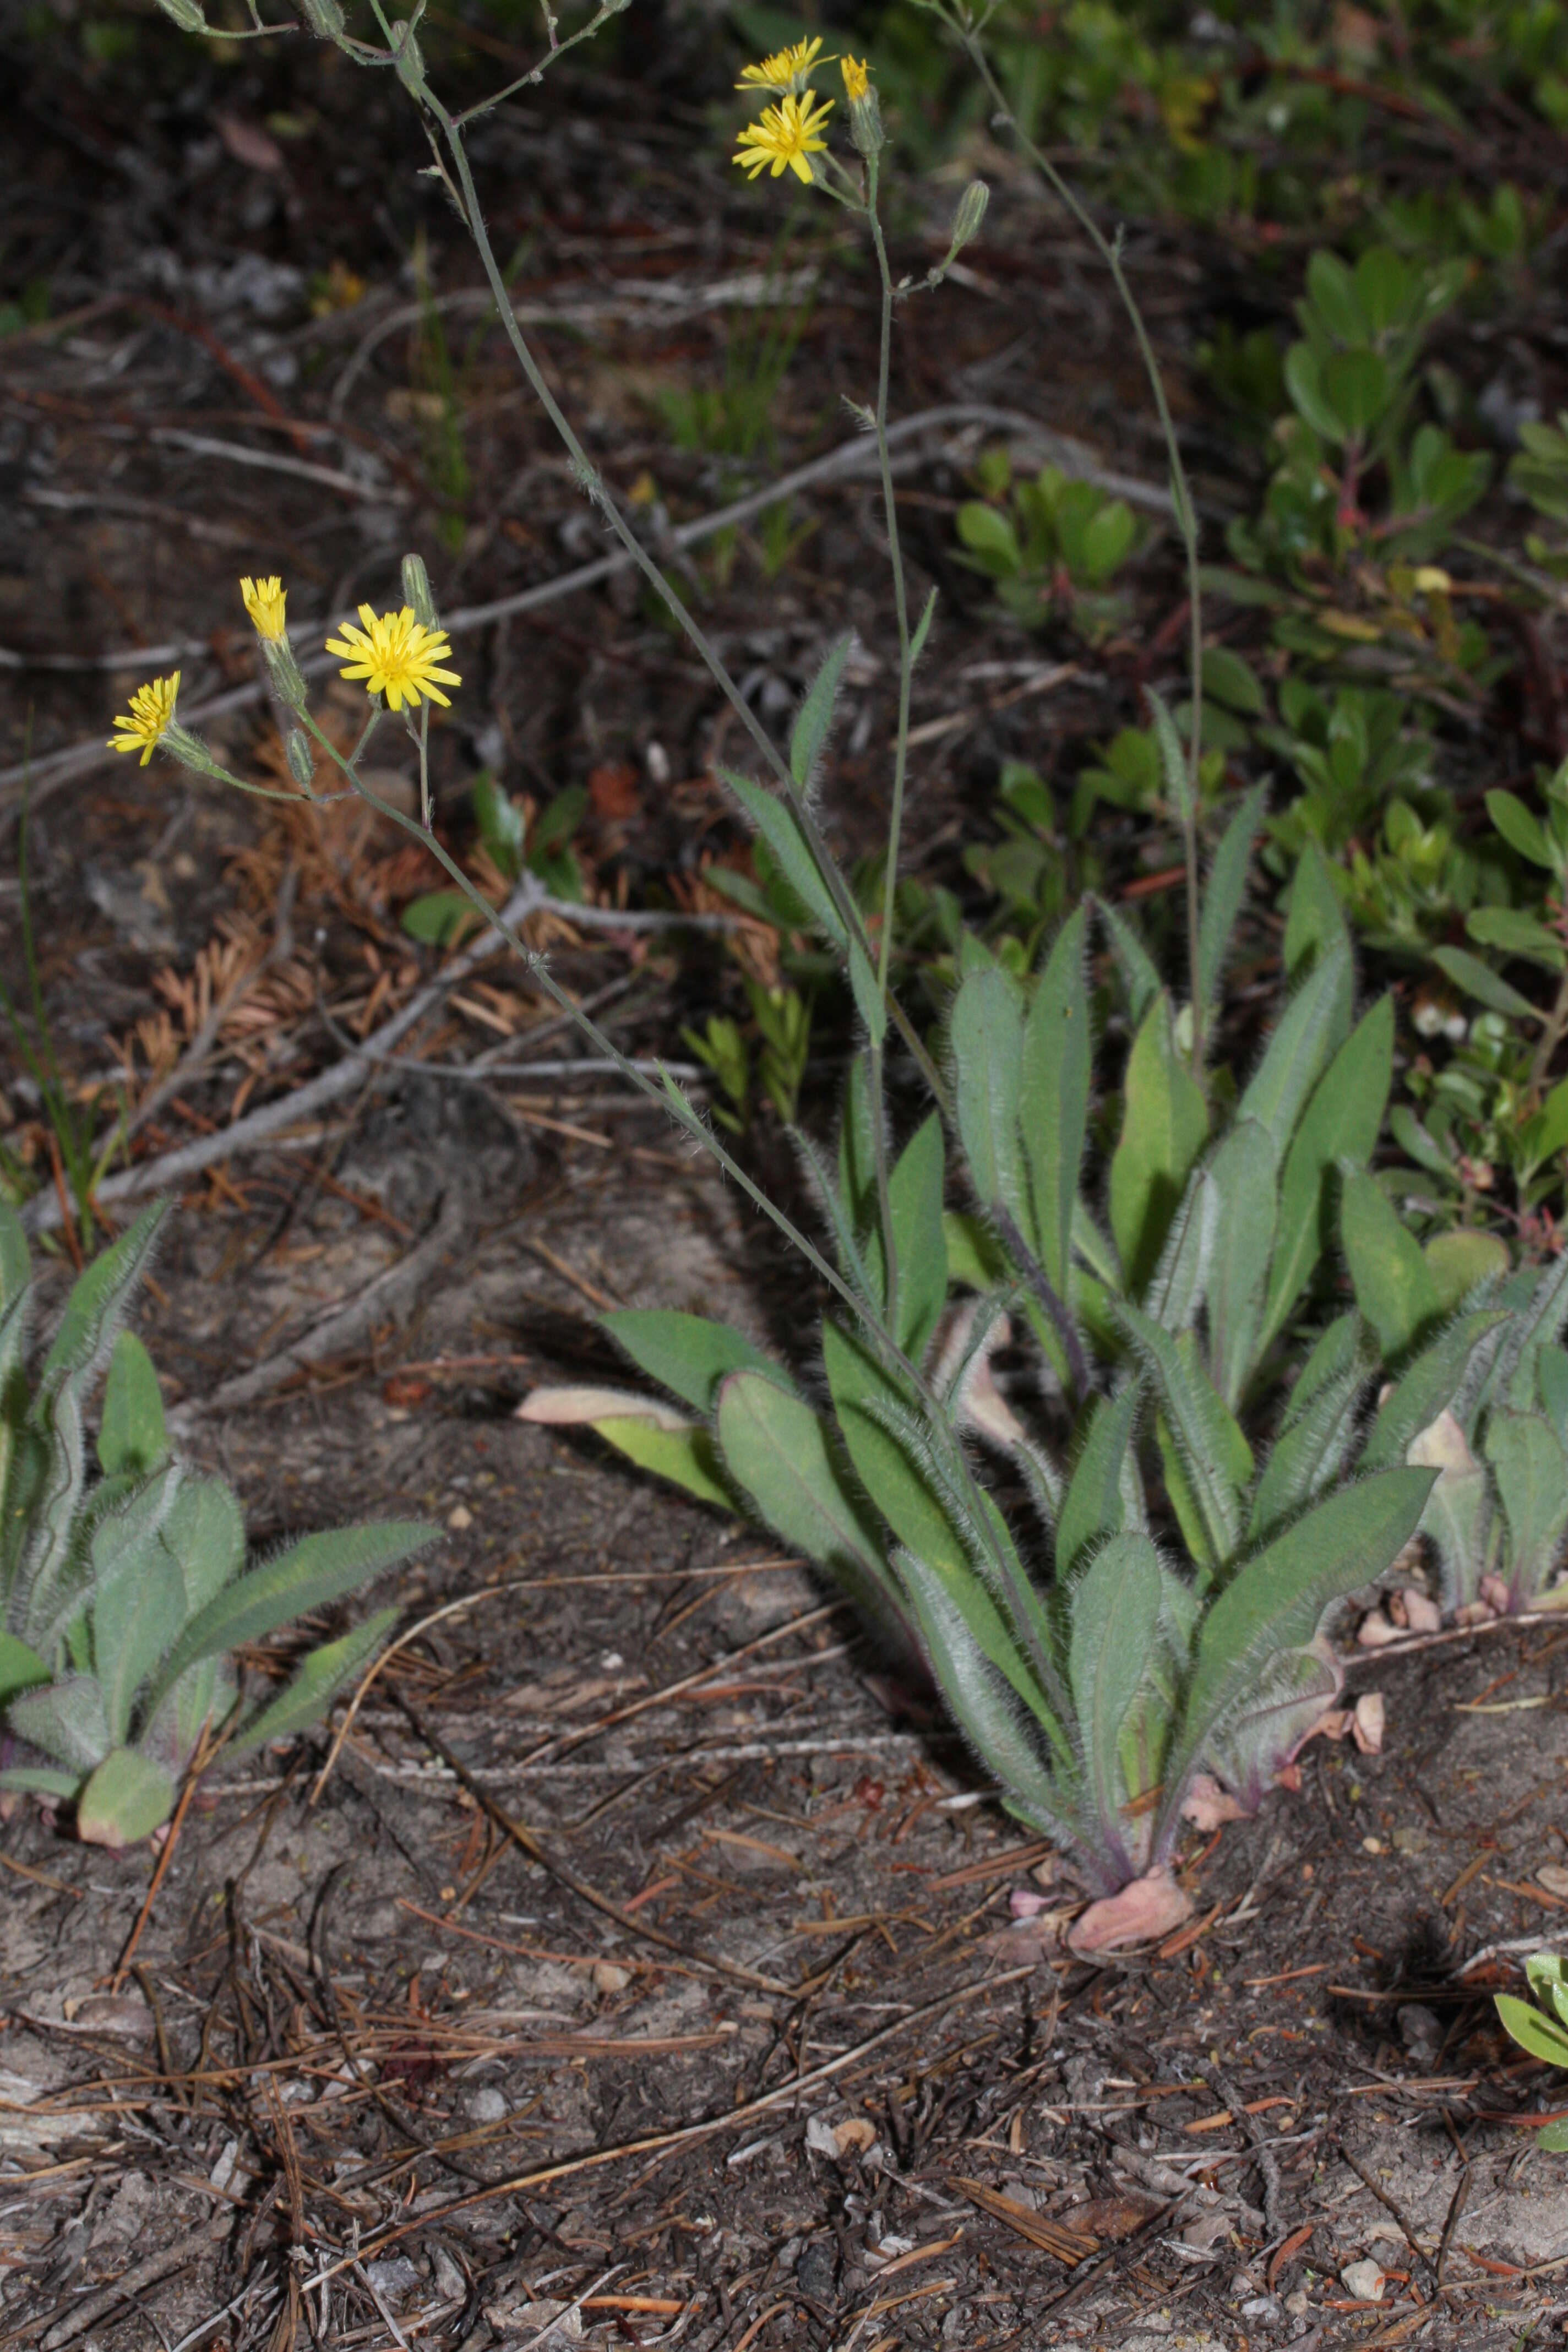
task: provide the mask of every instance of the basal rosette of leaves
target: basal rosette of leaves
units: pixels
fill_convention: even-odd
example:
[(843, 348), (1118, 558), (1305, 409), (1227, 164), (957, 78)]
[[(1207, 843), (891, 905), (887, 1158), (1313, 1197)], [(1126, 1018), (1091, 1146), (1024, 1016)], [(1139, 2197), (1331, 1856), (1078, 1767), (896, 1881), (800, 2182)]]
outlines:
[[(1377, 1326), (1358, 1311), (1323, 1322), (1347, 1203), (1377, 1144), (1392, 1077), (1393, 1004), (1385, 996), (1357, 1014), (1350, 940), (1321, 857), (1298, 869), (1284, 938), (1285, 992), (1254, 1070), (1230, 1108), (1192, 1056), (1192, 1006), (1178, 1005), (1123, 918), (1100, 910), (1130, 1030), (1114, 1146), (1091, 1149), (1095, 1089), (1089, 961), (1094, 910), (1069, 914), (1037, 971), (1018, 981), (974, 938), (962, 940), (945, 1035), (951, 1127), (933, 1110), (896, 1151), (874, 1106), (864, 1053), (853, 1066), (834, 1165), (798, 1138), (846, 1286), (863, 1312), (826, 1316), (819, 1364), (789, 1369), (731, 1328), (687, 1313), (622, 1311), (605, 1324), (633, 1362), (671, 1402), (611, 1390), (536, 1391), (527, 1418), (590, 1424), (631, 1459), (721, 1508), (743, 1512), (816, 1563), (929, 1668), (966, 1738), (1016, 1814), (1060, 1841), (1100, 1906), (1078, 1931), (1098, 1948), (1181, 1909), (1170, 1875), (1186, 1809), (1204, 1774), (1250, 1810), (1338, 1693), (1342, 1673), (1323, 1630), (1334, 1604), (1382, 1577), (1418, 1531), (1439, 1471), (1410, 1450), (1458, 1390), (1410, 1373), (1366, 1429), (1384, 1360)], [(1212, 1012), (1263, 813), (1256, 793), (1235, 811), (1205, 877), (1194, 971)], [(824, 903), (805, 844), (772, 801), (769, 841), (806, 905)], [(991, 1361), (1015, 1326), (1039, 1370), (1033, 1398), (1003, 1396)], [(1005, 1517), (986, 1465), (1005, 1466), (1031, 1507)], [(1174, 795), (1185, 790), (1175, 731), (1156, 706)], [(1439, 1263), (1430, 1280), (1469, 1287), (1467, 1267)], [(1402, 1444), (1389, 1433), (1420, 1402)], [(1487, 1329), (1521, 1325), (1493, 1308)]]
[[(221, 1733), (226, 1758), (309, 1727), (378, 1652), (398, 1613), (388, 1608), (308, 1653), (284, 1690), (263, 1705), (241, 1699), (230, 1653), (342, 1599), (435, 1538), (437, 1529), (409, 1522), (364, 1525), (309, 1536), (268, 1560), (248, 1567), (239, 1500), (223, 1479), (199, 1475), (170, 1454), (157, 1377), (143, 1344), (122, 1325), (132, 1295), (147, 1268), (166, 1209), (158, 1203), (88, 1266), (72, 1289), (34, 1378), (28, 1378), (34, 1286), (26, 1234), (13, 1212), (0, 1203), (0, 1786), (73, 1806), (79, 1837), (116, 1848), (144, 1838), (169, 1818), (192, 1759)], [(87, 1407), (107, 1364), (95, 1476), (88, 1460)]]

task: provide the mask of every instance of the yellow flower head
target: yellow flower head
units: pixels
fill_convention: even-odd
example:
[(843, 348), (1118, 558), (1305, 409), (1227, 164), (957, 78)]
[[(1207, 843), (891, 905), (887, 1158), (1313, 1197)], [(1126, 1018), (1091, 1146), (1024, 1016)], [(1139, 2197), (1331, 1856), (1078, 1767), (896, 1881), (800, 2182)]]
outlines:
[(167, 678), (158, 678), (139, 688), (131, 698), (127, 714), (112, 721), (116, 730), (108, 746), (121, 752), (141, 752), (141, 765), (146, 766), (160, 738), (174, 724), (180, 674), (178, 670)]
[(858, 62), (847, 55), (839, 60), (847, 100), (853, 104), (866, 98), (869, 85), (867, 61)]
[(808, 157), (826, 149), (826, 141), (818, 134), (835, 101), (828, 100), (815, 107), (808, 97), (805, 107), (795, 95), (785, 95), (778, 106), (766, 108), (759, 121), (743, 129), (733, 162), (755, 178), (766, 168), (775, 179), (788, 167), (804, 183), (809, 184), (814, 177)]
[(822, 47), (820, 37), (796, 44), (763, 59), (761, 63), (745, 67), (736, 88), (748, 89), (760, 89), (777, 93), (799, 94), (805, 89)]
[(274, 576), (256, 581), (245, 576), (240, 582), (240, 592), (246, 611), (259, 636), (276, 642), (283, 637), (286, 630), (285, 613), (286, 593), (279, 578)]
[(384, 695), (393, 711), (400, 710), (404, 699), (417, 709), (422, 695), (446, 708), (450, 698), (438, 687), (461, 684), (460, 676), (438, 666), (451, 656), (447, 632), (419, 624), (410, 607), (378, 616), (368, 604), (358, 608), (363, 630), (345, 623), (342, 638), (326, 640), (326, 651), (347, 658), (347, 665), (340, 673), (345, 679), (362, 681), (369, 696)]

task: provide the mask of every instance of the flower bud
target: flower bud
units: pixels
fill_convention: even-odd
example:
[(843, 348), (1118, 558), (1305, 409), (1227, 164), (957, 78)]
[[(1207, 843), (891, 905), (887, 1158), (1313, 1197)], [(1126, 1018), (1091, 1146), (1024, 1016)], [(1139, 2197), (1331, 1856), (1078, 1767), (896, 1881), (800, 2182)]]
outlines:
[(988, 184), (976, 179), (967, 185), (961, 197), (954, 217), (951, 238), (949, 259), (954, 258), (979, 232), (987, 209), (989, 199)]
[(208, 29), (203, 9), (197, 0), (158, 0), (158, 4), (168, 17), (180, 28), (189, 33), (204, 33)]
[(841, 71), (849, 109), (851, 140), (858, 152), (868, 161), (875, 160), (885, 142), (877, 92), (870, 81), (867, 66), (847, 56), (840, 59)]
[(948, 250), (942, 260), (929, 275), (925, 284), (933, 287), (940, 284), (963, 249), (979, 232), (988, 206), (989, 190), (985, 183), (976, 180), (970, 183), (963, 191), (954, 215)]
[(314, 760), (310, 740), (302, 729), (291, 728), (285, 732), (284, 742), (287, 761), (290, 774), (305, 792), (310, 793), (313, 783)]
[(414, 612), (416, 621), (427, 628), (434, 629), (440, 625), (424, 561), (417, 553), (408, 553), (402, 558), (401, 575), (404, 600)]
[(203, 741), (176, 721), (172, 721), (163, 731), (159, 739), (159, 748), (194, 772), (226, 782), (233, 781), (227, 772), (216, 760)]
[(338, 41), (345, 30), (345, 19), (338, 0), (297, 0), (310, 31), (319, 38)]
[(391, 27), (393, 53), (399, 79), (413, 97), (422, 100), (426, 91), (426, 75), (423, 56), (409, 20), (395, 19)]
[(287, 709), (297, 711), (304, 709), (307, 698), (306, 685), (287, 635), (273, 639), (261, 639), (260, 644), (269, 687), (279, 701)]

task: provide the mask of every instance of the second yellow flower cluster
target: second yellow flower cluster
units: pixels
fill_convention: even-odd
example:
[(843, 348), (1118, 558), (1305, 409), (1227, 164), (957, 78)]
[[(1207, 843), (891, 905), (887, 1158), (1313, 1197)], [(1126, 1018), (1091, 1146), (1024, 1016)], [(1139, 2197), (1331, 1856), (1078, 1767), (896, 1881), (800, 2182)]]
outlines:
[[(826, 151), (826, 142), (820, 133), (836, 101), (816, 99), (809, 81), (823, 45), (819, 37), (800, 42), (742, 69), (739, 89), (773, 92), (779, 102), (765, 109), (759, 120), (741, 131), (734, 162), (755, 180), (765, 169), (776, 179), (787, 169), (806, 185), (815, 178), (810, 157)], [(869, 79), (867, 65), (847, 56), (838, 59), (847, 100), (852, 109), (868, 100)]]
[[(449, 697), (440, 688), (461, 684), (460, 676), (443, 667), (451, 654), (447, 631), (421, 622), (410, 606), (379, 614), (367, 604), (359, 607), (360, 627), (344, 623), (341, 638), (327, 638), (324, 650), (344, 658), (343, 678), (363, 684), (369, 697), (384, 696), (393, 711), (419, 707), (422, 698), (449, 708)], [(179, 672), (137, 688), (124, 715), (116, 719), (109, 748), (140, 755), (144, 766), (156, 745), (174, 729)], [(287, 656), (286, 593), (279, 577), (247, 578), (239, 581), (241, 599), (275, 676), (279, 673), (279, 655)]]

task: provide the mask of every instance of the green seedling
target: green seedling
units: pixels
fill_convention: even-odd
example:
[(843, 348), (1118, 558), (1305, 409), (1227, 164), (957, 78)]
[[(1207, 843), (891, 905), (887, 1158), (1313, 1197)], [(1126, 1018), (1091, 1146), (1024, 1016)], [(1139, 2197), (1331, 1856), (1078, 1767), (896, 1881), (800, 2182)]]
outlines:
[[(1530, 2002), (1507, 1994), (1493, 1996), (1500, 2020), (1511, 2039), (1531, 2056), (1558, 2068), (1568, 2069), (1568, 1965), (1561, 1955), (1542, 1952), (1531, 1956), (1526, 1962), (1526, 1975), (1534, 2000)], [(1548, 2152), (1568, 2152), (1568, 2120), (1545, 2124), (1536, 2136), (1536, 2146)]]

